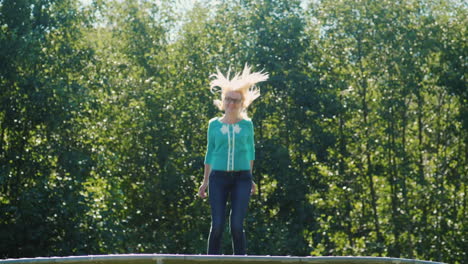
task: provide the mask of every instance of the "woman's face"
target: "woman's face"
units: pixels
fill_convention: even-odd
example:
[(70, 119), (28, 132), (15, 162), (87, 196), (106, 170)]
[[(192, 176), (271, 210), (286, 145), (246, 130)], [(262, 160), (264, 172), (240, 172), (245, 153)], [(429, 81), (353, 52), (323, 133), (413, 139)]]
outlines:
[(225, 94), (223, 101), (224, 111), (227, 113), (237, 113), (241, 111), (243, 101), (242, 96), (239, 92), (231, 91)]

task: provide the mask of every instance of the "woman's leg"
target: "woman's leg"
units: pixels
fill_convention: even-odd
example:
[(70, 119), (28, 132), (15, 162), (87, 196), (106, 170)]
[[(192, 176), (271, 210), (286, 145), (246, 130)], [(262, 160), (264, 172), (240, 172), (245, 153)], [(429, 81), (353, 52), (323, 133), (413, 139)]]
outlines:
[(246, 215), (249, 202), (252, 184), (252, 176), (250, 172), (241, 172), (236, 178), (232, 189), (231, 198), (232, 209), (231, 207), (230, 223), (234, 255), (246, 255), (246, 240), (244, 231), (243, 226), (244, 219)]
[(221, 245), (224, 228), (226, 213), (226, 204), (228, 195), (228, 191), (226, 190), (227, 184), (227, 179), (225, 173), (217, 171), (211, 171), (209, 178), (209, 199), (211, 207), (211, 215), (212, 219), (210, 232), (208, 240), (208, 249), (207, 251), (209, 255), (217, 255), (221, 254)]

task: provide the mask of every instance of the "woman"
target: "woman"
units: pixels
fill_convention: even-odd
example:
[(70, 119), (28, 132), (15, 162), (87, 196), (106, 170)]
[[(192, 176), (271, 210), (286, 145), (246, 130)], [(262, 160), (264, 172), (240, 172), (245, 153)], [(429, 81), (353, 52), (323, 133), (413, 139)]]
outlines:
[(208, 243), (208, 255), (221, 255), (221, 244), (225, 221), (225, 212), (227, 200), (230, 198), (231, 203), (230, 222), (233, 250), (234, 255), (246, 255), (246, 241), (243, 224), (251, 194), (255, 192), (256, 186), (252, 179), (252, 170), (255, 157), (254, 140), (254, 133), (252, 121), (247, 117), (246, 108), (261, 94), (255, 86), (256, 83), (268, 80), (268, 74), (260, 72), (250, 73), (250, 67), (246, 65), (241, 74), (237, 74), (229, 80), (229, 73), (225, 76), (218, 70), (217, 74), (211, 76), (216, 78), (210, 83), (211, 92), (221, 92), (221, 100), (214, 100), (215, 105), (224, 112), (224, 116), (214, 118), (209, 121), (207, 137), (207, 149), (205, 159), (205, 169), (203, 182), (199, 189), (198, 195), (202, 198), (206, 198), (206, 189), (209, 188), (209, 200), (211, 208), (212, 220)]

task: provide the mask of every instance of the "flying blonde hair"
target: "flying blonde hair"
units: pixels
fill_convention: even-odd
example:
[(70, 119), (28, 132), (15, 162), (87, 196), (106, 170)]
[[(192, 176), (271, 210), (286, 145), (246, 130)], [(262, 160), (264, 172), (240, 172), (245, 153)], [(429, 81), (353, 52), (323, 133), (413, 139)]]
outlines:
[(226, 93), (232, 91), (238, 92), (242, 95), (243, 101), (241, 116), (248, 118), (247, 115), (246, 110), (251, 103), (260, 96), (260, 91), (255, 85), (260, 82), (267, 80), (269, 76), (268, 73), (260, 72), (251, 72), (251, 67), (245, 64), (243, 71), (240, 73), (235, 74), (233, 78), (229, 79), (231, 70), (229, 69), (227, 74), (223, 75), (217, 67), (217, 73), (210, 76), (210, 78), (215, 77), (210, 83), (210, 91), (214, 94), (221, 93), (221, 100), (217, 99), (213, 101), (216, 106), (221, 110), (224, 110), (222, 101)]

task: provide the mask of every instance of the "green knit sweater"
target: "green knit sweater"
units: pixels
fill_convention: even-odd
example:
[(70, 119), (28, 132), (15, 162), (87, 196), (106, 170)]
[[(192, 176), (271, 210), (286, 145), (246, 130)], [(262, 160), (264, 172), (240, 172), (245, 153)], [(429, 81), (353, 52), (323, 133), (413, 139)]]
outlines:
[(255, 159), (254, 136), (253, 124), (251, 120), (244, 119), (234, 124), (228, 124), (222, 123), (219, 119), (221, 118), (214, 118), (209, 121), (207, 136), (207, 149), (205, 157), (205, 164), (210, 164), (212, 170), (232, 171), (243, 170), (250, 170), (250, 161)]

